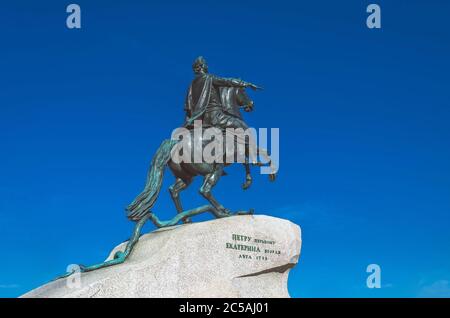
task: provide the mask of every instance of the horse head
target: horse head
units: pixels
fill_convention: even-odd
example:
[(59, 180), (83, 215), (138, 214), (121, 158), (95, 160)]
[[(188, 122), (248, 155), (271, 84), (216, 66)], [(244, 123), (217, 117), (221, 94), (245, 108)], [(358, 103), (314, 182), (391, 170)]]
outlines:
[(249, 97), (244, 88), (228, 87), (222, 87), (219, 89), (220, 93), (220, 97), (222, 105), (223, 105), (224, 111), (239, 118), (242, 118), (240, 111), (241, 108), (244, 108), (245, 111), (248, 112), (253, 110), (254, 103)]
[(237, 88), (236, 91), (236, 101), (240, 107), (243, 107), (246, 112), (249, 112), (253, 110), (254, 104), (253, 100), (250, 99), (244, 88)]

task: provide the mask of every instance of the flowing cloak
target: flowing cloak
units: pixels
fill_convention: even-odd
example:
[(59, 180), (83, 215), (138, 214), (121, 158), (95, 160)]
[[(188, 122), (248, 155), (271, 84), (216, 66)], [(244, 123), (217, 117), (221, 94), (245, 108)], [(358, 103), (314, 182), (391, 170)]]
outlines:
[(187, 116), (185, 126), (190, 126), (197, 119), (202, 117), (205, 112), (210, 100), (211, 92), (213, 88), (213, 79), (209, 74), (205, 74), (194, 79), (189, 87), (185, 103), (185, 109)]
[(213, 93), (214, 86), (221, 87), (233, 87), (242, 88), (246, 87), (247, 83), (241, 80), (232, 78), (223, 78), (208, 74), (203, 74), (198, 76), (194, 79), (189, 87), (184, 108), (187, 114), (185, 124), (184, 126), (189, 126), (193, 124), (196, 119), (201, 119), (207, 108), (210, 103), (221, 104), (220, 99), (218, 95), (220, 92)]

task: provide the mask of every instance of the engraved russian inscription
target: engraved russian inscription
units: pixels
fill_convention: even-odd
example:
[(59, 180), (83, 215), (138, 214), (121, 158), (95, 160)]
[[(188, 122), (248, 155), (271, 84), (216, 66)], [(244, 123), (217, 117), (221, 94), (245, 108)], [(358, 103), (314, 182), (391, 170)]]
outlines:
[(232, 250), (240, 251), (238, 258), (240, 259), (261, 261), (265, 261), (269, 260), (269, 257), (275, 257), (281, 254), (281, 252), (276, 246), (276, 241), (267, 239), (255, 238), (251, 236), (239, 234), (231, 234), (231, 242), (226, 242), (225, 247)]

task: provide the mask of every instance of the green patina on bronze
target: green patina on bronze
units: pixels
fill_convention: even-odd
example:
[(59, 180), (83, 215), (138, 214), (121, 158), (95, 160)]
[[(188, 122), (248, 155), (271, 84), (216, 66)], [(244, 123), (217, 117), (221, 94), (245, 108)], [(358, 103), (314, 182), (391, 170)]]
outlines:
[[(195, 159), (188, 163), (176, 163), (171, 160), (171, 151), (179, 141), (175, 140), (164, 140), (154, 156), (147, 177), (144, 189), (126, 209), (127, 217), (136, 223), (133, 233), (124, 250), (116, 253), (113, 259), (95, 265), (79, 267), (81, 272), (87, 272), (122, 263), (129, 257), (141, 234), (142, 227), (149, 219), (157, 228), (162, 228), (175, 225), (181, 221), (190, 224), (192, 216), (208, 212), (219, 218), (235, 215), (253, 214), (253, 210), (231, 212), (215, 199), (211, 192), (224, 172), (225, 163), (195, 163)], [(209, 74), (205, 58), (200, 57), (195, 60), (193, 67), (195, 77), (189, 87), (185, 105), (186, 117), (184, 127), (191, 129), (194, 120), (202, 120), (206, 126), (218, 128), (223, 131), (228, 128), (248, 128), (240, 113), (240, 109), (247, 111), (253, 111), (253, 101), (246, 95), (245, 88), (261, 89), (254, 84), (233, 78), (224, 78)], [(165, 167), (169, 167), (176, 180), (169, 190), (178, 214), (168, 221), (161, 221), (151, 210), (159, 195), (163, 180)], [(182, 209), (179, 193), (188, 187), (196, 176), (203, 176), (204, 180), (199, 192), (210, 204), (187, 210)], [(250, 163), (247, 157), (244, 165), (246, 173), (246, 180), (242, 186), (244, 190), (249, 188), (252, 182), (250, 171)], [(258, 154), (265, 159), (265, 164), (272, 165), (266, 150), (257, 148)], [(269, 181), (275, 181), (275, 174), (269, 174)], [(57, 278), (67, 277), (74, 272), (70, 272)], [(264, 165), (260, 162), (251, 163), (258, 166)]]

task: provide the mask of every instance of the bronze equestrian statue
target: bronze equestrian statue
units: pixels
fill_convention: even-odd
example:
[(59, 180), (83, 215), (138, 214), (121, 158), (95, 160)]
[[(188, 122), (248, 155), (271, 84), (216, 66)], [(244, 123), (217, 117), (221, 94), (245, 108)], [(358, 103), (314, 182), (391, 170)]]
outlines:
[[(153, 157), (144, 189), (126, 209), (127, 217), (136, 223), (132, 236), (123, 252), (117, 252), (112, 260), (86, 267), (80, 266), (82, 273), (124, 262), (131, 252), (134, 246), (138, 242), (141, 230), (146, 221), (151, 220), (158, 228), (176, 225), (181, 221), (187, 223), (191, 222), (190, 217), (203, 213), (209, 212), (218, 218), (234, 215), (252, 214), (253, 210), (233, 212), (227, 209), (213, 196), (211, 191), (225, 173), (224, 168), (227, 164), (225, 160), (211, 163), (190, 161), (186, 162), (175, 162), (172, 158), (172, 153), (180, 140), (168, 139), (163, 141)], [(199, 57), (194, 61), (193, 66), (195, 77), (188, 89), (185, 104), (186, 117), (184, 125), (187, 129), (194, 143), (199, 141), (203, 148), (211, 140), (196, 140), (193, 132), (195, 122), (201, 120), (204, 128), (213, 127), (224, 132), (228, 128), (239, 128), (244, 130), (248, 128), (240, 113), (241, 107), (246, 111), (253, 111), (254, 104), (245, 92), (245, 88), (260, 89), (258, 86), (238, 79), (217, 77), (208, 73), (208, 67), (204, 57)], [(169, 221), (161, 221), (151, 210), (159, 195), (161, 188), (166, 166), (169, 167), (176, 180), (169, 190), (178, 214)], [(203, 184), (198, 192), (210, 203), (190, 210), (184, 210), (179, 197), (180, 192), (187, 188), (196, 176), (203, 176)], [(243, 186), (245, 190), (251, 182), (249, 162), (246, 161), (247, 182)], [(266, 158), (267, 164), (272, 165), (266, 150), (257, 149), (260, 155)], [(272, 182), (275, 178), (275, 173), (268, 175)], [(244, 148), (244, 156), (248, 156), (248, 149)], [(192, 155), (193, 146), (188, 152)], [(257, 165), (263, 165), (258, 162), (251, 162)], [(68, 276), (72, 273), (68, 273), (60, 277)]]

